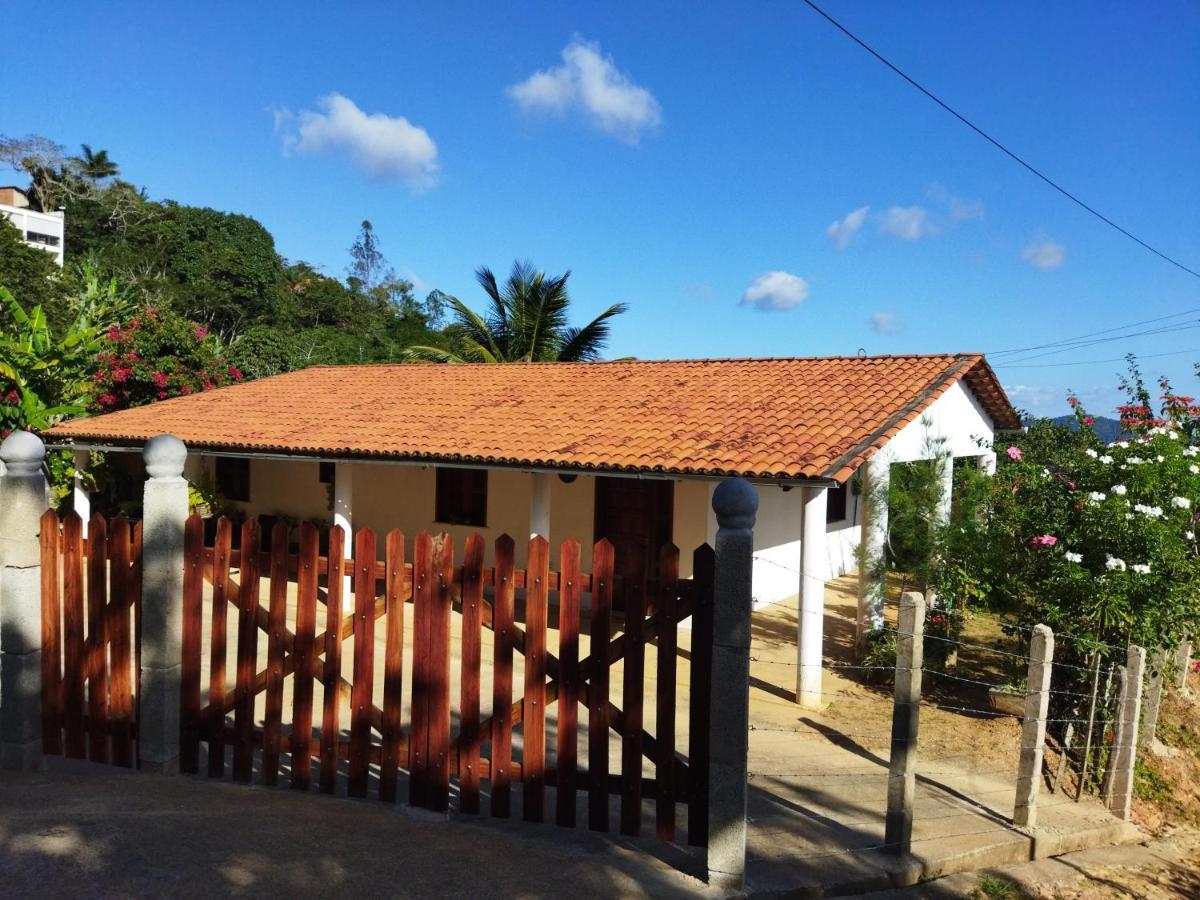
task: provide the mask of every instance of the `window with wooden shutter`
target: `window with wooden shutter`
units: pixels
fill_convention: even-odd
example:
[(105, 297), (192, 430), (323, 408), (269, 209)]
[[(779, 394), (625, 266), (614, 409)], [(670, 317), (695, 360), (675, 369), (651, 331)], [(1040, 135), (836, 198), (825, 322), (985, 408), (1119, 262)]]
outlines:
[(436, 522), (482, 527), (486, 525), (487, 513), (487, 470), (479, 470), (448, 468), (437, 468), (436, 473)]

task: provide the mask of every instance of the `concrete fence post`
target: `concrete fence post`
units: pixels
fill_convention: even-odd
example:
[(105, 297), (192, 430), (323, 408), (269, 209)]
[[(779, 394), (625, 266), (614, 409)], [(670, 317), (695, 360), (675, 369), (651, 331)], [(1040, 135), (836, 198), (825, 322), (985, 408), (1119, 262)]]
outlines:
[(1193, 645), (1190, 638), (1185, 638), (1180, 643), (1176, 652), (1176, 666), (1178, 670), (1178, 689), (1186, 694), (1188, 690), (1188, 682), (1190, 671)]
[(753, 534), (758, 498), (755, 488), (745, 479), (730, 479), (718, 484), (711, 501), (718, 523), (715, 545), (711, 714), (709, 718), (710, 761), (709, 774), (709, 829), (707, 864), (709, 884), (731, 891), (742, 891), (745, 879), (748, 744), (749, 662), (751, 637)]
[(1150, 747), (1156, 739), (1157, 723), (1164, 687), (1164, 678), (1167, 661), (1166, 650), (1157, 650), (1152, 659), (1148, 690), (1146, 691), (1145, 706), (1138, 741), (1139, 747)]
[(885, 829), (885, 844), (888, 851), (896, 853), (909, 853), (911, 848), (922, 678), (925, 599), (919, 592), (905, 592), (901, 596), (897, 631), (894, 701)]
[(1054, 639), (1052, 629), (1040, 623), (1032, 630), (1027, 678), (1027, 684), (1013, 821), (1019, 827), (1034, 829), (1037, 823), (1037, 803), (1040, 790), (1041, 774), (1049, 703), (1054, 651)]
[(143, 515), (143, 571), (141, 657), (139, 704), (139, 766), (144, 772), (177, 773), (179, 764), (182, 643), (182, 603), (184, 564), (184, 533), (188, 510), (188, 485), (182, 474), (188, 454), (184, 443), (172, 435), (159, 435), (147, 441), (143, 452), (148, 478), (144, 488)]
[(1128, 649), (1112, 749), (1106, 799), (1110, 811), (1125, 821), (1130, 818), (1138, 735), (1146, 652), (1142, 647), (1131, 645)]
[(47, 482), (42, 470), (47, 450), (41, 440), (31, 433), (16, 430), (0, 444), (0, 456), (5, 470), (0, 479), (3, 502), (0, 506), (0, 766), (7, 770), (28, 771), (43, 766), (41, 715), (41, 661), (42, 657), (40, 519), (48, 507)]

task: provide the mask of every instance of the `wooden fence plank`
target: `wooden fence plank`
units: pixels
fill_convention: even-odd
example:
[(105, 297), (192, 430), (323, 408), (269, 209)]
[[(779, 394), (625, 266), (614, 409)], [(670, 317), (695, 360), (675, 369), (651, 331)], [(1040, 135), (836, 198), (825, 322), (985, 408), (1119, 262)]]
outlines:
[(462, 580), (462, 629), (461, 642), (459, 768), (460, 812), (478, 814), (480, 806), (480, 711), (481, 649), (484, 600), (482, 575), (485, 547), (483, 536), (475, 532), (466, 539)]
[(89, 524), (87, 572), (87, 611), (88, 623), (87, 648), (87, 684), (89, 725), (88, 734), (88, 757), (91, 761), (105, 763), (109, 762), (109, 749), (106, 725), (108, 716), (107, 627), (107, 521), (98, 514), (93, 516)]
[[(235, 682), (235, 733), (232, 776), (235, 781), (249, 783), (252, 778), (254, 750), (254, 715), (255, 697), (254, 684), (257, 667), (258, 633), (257, 615), (260, 601), (260, 587), (259, 554), (255, 552), (243, 552), (240, 564), (239, 583), (240, 587)], [(241, 533), (241, 547), (258, 549), (261, 542), (259, 523), (255, 516), (243, 522)]]
[(84, 556), (81, 518), (74, 511), (65, 518), (63, 526), (63, 683), (64, 753), (69, 758), (83, 759), (86, 755), (84, 724), (84, 681), (86, 673), (87, 658), (84, 631)]
[(339, 713), (340, 709), (341, 653), (341, 630), (344, 600), (343, 596), (345, 579), (345, 531), (339, 526), (334, 526), (328, 535), (328, 566), (323, 679), (323, 710), (320, 748), (320, 789), (323, 793), (334, 794), (336, 790), (340, 728)]
[(693, 846), (707, 846), (708, 832), (709, 723), (711, 712), (711, 683), (713, 628), (714, 550), (707, 545), (703, 545), (694, 552), (693, 561), (689, 731), (688, 816), (688, 843)]
[(576, 826), (577, 742), (578, 705), (580, 696), (579, 667), (579, 629), (581, 588), (580, 545), (574, 538), (563, 541), (560, 549), (559, 628), (559, 680), (556, 766), (557, 770), (556, 793), (556, 821), (559, 826), (572, 827)]
[(301, 525), (297, 585), (297, 603), (293, 697), (292, 759), (291, 786), (296, 789), (307, 790), (311, 782), (311, 746), (313, 710), (314, 645), (317, 595), (317, 559), (319, 555), (319, 533), (313, 524), (307, 522)]
[(607, 539), (595, 543), (593, 553), (591, 631), (592, 664), (589, 694), (589, 749), (588, 756), (589, 778), (589, 829), (607, 832), (609, 825), (609, 816), (607, 783), (609, 768), (608, 752), (609, 710), (609, 668), (607, 662), (600, 654), (609, 644), (611, 632), (611, 610), (614, 555), (613, 546)]
[(180, 768), (184, 774), (197, 774), (199, 769), (199, 745), (201, 733), (201, 698), (203, 567), (204, 521), (199, 515), (191, 515), (185, 523), (185, 563), (183, 586), (182, 658), (181, 673), (181, 745)]
[(281, 749), (281, 741), (286, 621), (288, 582), (288, 551), (289, 529), (283, 521), (277, 521), (272, 528), (269, 568), (270, 577), (268, 623), (268, 650), (264, 729), (263, 782), (271, 787), (277, 783)]
[(413, 591), (414, 611), (410, 754), (410, 804), (421, 807), (428, 806), (430, 777), (428, 761), (430, 717), (430, 645), (429, 632), (433, 585), (432, 537), (424, 530), (414, 538)]
[[(384, 673), (384, 690), (381, 731), (382, 742), (379, 796), (384, 802), (394, 803), (397, 798), (398, 769), (401, 764), (403, 685), (403, 669), (405, 602), (404, 582), (405, 566), (405, 536), (395, 528), (387, 534), (385, 548), (385, 587), (386, 621)], [(407, 766), (409, 761), (405, 758), (402, 763)]]
[(658, 631), (657, 644), (656, 751), (656, 838), (666, 841), (674, 841), (676, 804), (675, 783), (675, 743), (678, 585), (679, 551), (674, 545), (665, 545), (660, 553), (657, 604)]
[(491, 798), (491, 816), (508, 819), (511, 810), (510, 781), (512, 730), (511, 722), (514, 627), (514, 541), (507, 535), (502, 535), (495, 541), (495, 590), (493, 606), (494, 655), (491, 751), (490, 764)]
[(627, 582), (625, 591), (624, 630), (628, 638), (623, 669), (623, 696), (624, 726), (622, 730), (622, 761), (621, 834), (638, 837), (641, 828), (643, 698), (645, 674), (645, 618), (647, 602), (647, 587), (643, 578), (638, 577)]
[(48, 755), (61, 755), (63, 751), (62, 681), (60, 633), (61, 617), (61, 591), (60, 568), (61, 539), (59, 518), (54, 510), (48, 509), (40, 519), (41, 636), (42, 640), (41, 673), (42, 689), (41, 703), (43, 752)]
[(429, 728), (430, 808), (436, 811), (448, 810), (451, 745), (450, 671), (450, 644), (454, 547), (453, 540), (449, 534), (443, 533), (435, 540), (433, 562), (435, 585), (430, 611), (429, 629), (430, 643), (429, 671), (430, 675)]
[(357, 534), (355, 544), (354, 590), (355, 594), (353, 677), (348, 793), (352, 797), (366, 798), (368, 783), (374, 660), (374, 621), (377, 541), (374, 531), (364, 527)]
[(211, 579), (212, 587), (208, 706), (209, 714), (205, 729), (208, 747), (208, 776), (213, 777), (223, 776), (225, 766), (225, 711), (229, 577), (230, 554), (232, 543), (232, 522), (223, 516), (218, 519), (214, 544), (213, 566)]
[(132, 610), (131, 583), (134, 579), (131, 569), (132, 537), (129, 522), (122, 518), (113, 519), (110, 537), (110, 600), (107, 626), (111, 641), (111, 690), (110, 703), (112, 764), (131, 769), (134, 763), (132, 738), (134, 702), (131, 669), (130, 617)]
[(546, 724), (545, 701), (546, 647), (548, 616), (548, 589), (549, 543), (538, 535), (530, 540), (528, 552), (525, 618), (523, 733), (523, 817), (525, 821), (542, 822), (544, 818)]
[[(138, 521), (133, 525), (130, 562), (129, 601), (133, 608), (133, 630), (132, 635), (133, 653), (134, 733), (140, 720), (141, 676), (142, 595), (143, 573), (143, 535), (142, 522)], [(140, 770), (141, 766), (140, 755), (137, 751), (138, 743), (135, 747), (135, 764)]]

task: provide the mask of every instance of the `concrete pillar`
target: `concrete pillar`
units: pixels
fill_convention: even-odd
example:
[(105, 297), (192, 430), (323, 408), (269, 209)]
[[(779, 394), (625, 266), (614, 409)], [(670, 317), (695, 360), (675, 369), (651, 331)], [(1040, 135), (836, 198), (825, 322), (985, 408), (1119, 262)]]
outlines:
[(807, 708), (818, 708), (822, 702), (822, 676), (825, 591), (828, 567), (826, 538), (827, 487), (805, 486), (804, 490), (800, 591), (797, 645), (798, 660), (797, 679), (797, 703)]
[(936, 512), (936, 518), (939, 525), (945, 525), (949, 523), (952, 511), (953, 491), (954, 457), (950, 454), (938, 457), (935, 463), (938, 468), (942, 488), (938, 500), (938, 506)]
[(718, 521), (715, 552), (711, 710), (720, 712), (709, 716), (710, 761), (709, 778), (709, 837), (707, 855), (708, 882), (712, 885), (734, 893), (743, 890), (745, 875), (748, 740), (749, 666), (751, 631), (753, 552), (753, 530), (758, 502), (757, 490), (745, 479), (731, 479), (721, 482), (713, 494), (712, 505)]
[(532, 482), (530, 506), (530, 539), (540, 536), (549, 541), (551, 537), (550, 530), (551, 500), (552, 479), (556, 476), (546, 473), (533, 473), (531, 476)]
[(1054, 653), (1054, 639), (1052, 630), (1043, 623), (1034, 627), (1031, 638), (1026, 693), (1013, 821), (1019, 827), (1036, 828), (1037, 804), (1040, 791), (1041, 775)]
[(1188, 681), (1191, 667), (1192, 643), (1190, 639), (1186, 638), (1180, 642), (1176, 652), (1176, 666), (1178, 670), (1178, 687), (1181, 692), (1186, 694), (1188, 690)]
[(1164, 688), (1164, 676), (1167, 663), (1167, 656), (1165, 650), (1160, 649), (1154, 654), (1151, 664), (1149, 687), (1146, 693), (1145, 702), (1145, 707), (1140, 730), (1139, 747), (1148, 747), (1153, 744), (1156, 737), (1157, 721)]
[(1132, 644), (1128, 649), (1125, 671), (1119, 703), (1112, 751), (1110, 756), (1107, 799), (1109, 810), (1125, 821), (1130, 818), (1139, 725), (1146, 654), (1144, 648)]
[(884, 557), (888, 530), (888, 495), (890, 483), (890, 456), (878, 451), (865, 466), (863, 479), (862, 560), (859, 575), (859, 599), (856, 626), (856, 637), (860, 647), (865, 631), (881, 628), (883, 624), (886, 570)]
[(90, 452), (85, 450), (75, 450), (74, 455), (72, 501), (73, 508), (82, 521), (82, 534), (85, 539), (88, 533), (88, 527), (91, 514), (90, 496), (85, 485), (85, 475), (90, 463)]
[(909, 853), (911, 848), (922, 678), (925, 599), (919, 592), (904, 592), (901, 597), (899, 609), (892, 732), (885, 827), (885, 849), (895, 853)]
[(41, 611), (40, 520), (48, 506), (47, 482), (42, 470), (47, 450), (41, 440), (31, 433), (16, 430), (0, 444), (0, 460), (4, 460), (3, 504), (0, 508), (0, 768), (24, 772), (42, 767), (41, 688)]
[(148, 440), (143, 451), (148, 477), (144, 487), (143, 532), (142, 642), (139, 707), (139, 767), (145, 772), (176, 773), (179, 765), (182, 640), (182, 603), (184, 564), (184, 532), (188, 511), (188, 485), (182, 474), (188, 453), (182, 441), (172, 435), (160, 435)]
[[(354, 544), (353, 516), (354, 472), (353, 464), (345, 462), (336, 462), (335, 466), (333, 516), (332, 526), (342, 528), (347, 555), (350, 555)], [(351, 613), (354, 609), (354, 599), (352, 585), (352, 575), (348, 574), (344, 577), (342, 589), (343, 611)], [(350, 572), (352, 567), (348, 567), (346, 571)]]

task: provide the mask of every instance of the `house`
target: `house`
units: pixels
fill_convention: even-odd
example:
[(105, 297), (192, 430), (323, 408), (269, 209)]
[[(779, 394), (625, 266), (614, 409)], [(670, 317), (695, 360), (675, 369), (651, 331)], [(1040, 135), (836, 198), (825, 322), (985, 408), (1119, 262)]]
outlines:
[(31, 209), (26, 193), (18, 187), (4, 186), (0, 188), (0, 215), (11, 223), (20, 231), (22, 239), (26, 244), (42, 249), (52, 254), (59, 266), (63, 266), (65, 247), (65, 214), (62, 210), (46, 213)]
[[(711, 493), (721, 479), (740, 475), (755, 484), (759, 495), (753, 588), (757, 605), (799, 596), (800, 700), (818, 702), (825, 581), (854, 570), (860, 539), (878, 554), (886, 531), (887, 505), (867, 502), (887, 480), (890, 464), (948, 454), (987, 465), (995, 432), (1020, 427), (1019, 419), (982, 354), (819, 358), (639, 361), (451, 366), (410, 364), (319, 367), (62, 424), (47, 433), (47, 442), (86, 451), (136, 451), (155, 434), (172, 433), (190, 448), (189, 478), (211, 476), (238, 511), (413, 533), (425, 529), (516, 536), (543, 534), (555, 555), (562, 540), (573, 537), (583, 543), (586, 568), (592, 542), (604, 536), (615, 544), (617, 578), (639, 577), (668, 541), (682, 549), (682, 577), (690, 576), (690, 550), (715, 538)], [(861, 613), (880, 615), (882, 589), (864, 577)]]

